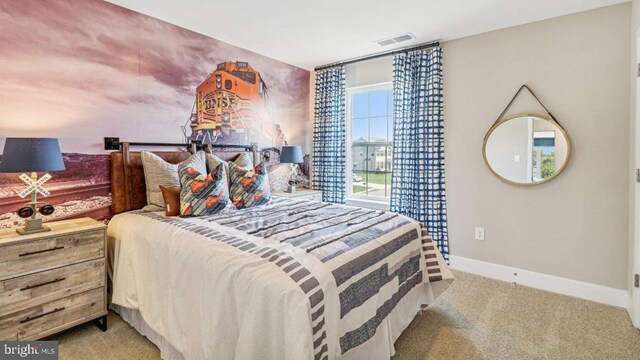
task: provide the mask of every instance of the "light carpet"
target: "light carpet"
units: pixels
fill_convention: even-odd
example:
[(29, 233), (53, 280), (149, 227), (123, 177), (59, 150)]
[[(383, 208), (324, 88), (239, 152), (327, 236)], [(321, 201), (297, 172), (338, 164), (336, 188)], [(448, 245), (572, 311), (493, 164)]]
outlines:
[[(396, 343), (396, 354), (392, 360), (507, 359), (597, 359), (640, 360), (640, 331), (633, 328), (625, 310), (592, 302), (498, 281), (460, 272), (455, 272), (456, 280), (449, 290), (425, 311), (417, 316)], [(49, 338), (60, 342), (60, 360), (76, 360), (160, 359), (159, 350), (150, 342), (112, 312), (109, 316), (109, 330), (103, 333), (92, 324), (84, 325)]]

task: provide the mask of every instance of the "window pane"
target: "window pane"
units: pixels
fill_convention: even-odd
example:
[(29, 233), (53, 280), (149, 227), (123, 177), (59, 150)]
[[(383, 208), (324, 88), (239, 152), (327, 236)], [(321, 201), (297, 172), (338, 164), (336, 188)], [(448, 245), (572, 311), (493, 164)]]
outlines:
[(364, 118), (369, 116), (369, 110), (368, 112), (369, 102), (368, 93), (360, 93), (362, 94), (357, 94), (352, 97), (352, 118)]
[(370, 119), (370, 142), (384, 142), (388, 141), (387, 134), (387, 117), (381, 118), (374, 118)]
[[(348, 112), (351, 132), (351, 157), (348, 161), (348, 165), (351, 170), (351, 195), (381, 200), (390, 198), (391, 180), (393, 128), (392, 113), (392, 89), (388, 89), (352, 94), (350, 99)], [(371, 142), (384, 144), (374, 146), (368, 146)]]
[(382, 90), (380, 91), (371, 92), (369, 100), (370, 100), (369, 106), (370, 112), (369, 117), (381, 116), (385, 116), (389, 113), (387, 112), (388, 94), (389, 94), (388, 90)]
[(365, 181), (365, 173), (361, 171), (353, 171), (352, 178), (352, 193), (355, 195), (361, 195), (359, 196), (366, 195), (366, 193), (367, 189)]
[(369, 122), (367, 118), (362, 119), (354, 119), (352, 122), (352, 127), (351, 131), (352, 135), (352, 142), (367, 142), (370, 140), (368, 135), (369, 131), (368, 126), (369, 128)]
[(386, 198), (390, 198), (391, 194), (391, 174), (392, 173), (388, 172), (385, 177), (386, 178), (385, 195)]
[(371, 160), (370, 165), (370, 170), (378, 172), (385, 171), (385, 165), (386, 167), (385, 161), (386, 161), (385, 157), (386, 155), (385, 146), (376, 146), (374, 147), (370, 147), (370, 156)]
[(368, 179), (369, 183), (367, 184), (368, 188), (368, 196), (373, 196), (383, 198), (385, 197), (385, 179), (386, 173), (377, 171), (373, 171), (368, 173)]
[(367, 158), (368, 160), (367, 147), (365, 146), (352, 146), (352, 169), (354, 172), (359, 171), (367, 171)]

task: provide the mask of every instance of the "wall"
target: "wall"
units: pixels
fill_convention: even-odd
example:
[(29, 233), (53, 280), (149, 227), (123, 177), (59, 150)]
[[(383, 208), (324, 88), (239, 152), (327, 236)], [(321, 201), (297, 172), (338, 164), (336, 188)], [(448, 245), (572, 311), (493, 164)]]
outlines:
[[(58, 207), (55, 217), (91, 216), (102, 219), (109, 217), (109, 158), (103, 147), (103, 137), (111, 136), (120, 137), (123, 141), (182, 142), (191, 137), (206, 134), (205, 142), (233, 144), (257, 142), (260, 147), (278, 147), (287, 143), (308, 147), (309, 72), (305, 70), (120, 7), (100, 0), (73, 1), (55, 0), (2, 0), (0, 6), (0, 152), (6, 137), (59, 137), (68, 171), (53, 174), (55, 179), (46, 184), (53, 195), (47, 200)], [(24, 203), (15, 194), (24, 187), (15, 174), (0, 174), (0, 227), (17, 225), (20, 221), (12, 212)], [(195, 106), (197, 88), (207, 81), (212, 81), (202, 93), (200, 113)], [(231, 89), (222, 80), (223, 88), (215, 90), (216, 73), (230, 81)], [(247, 77), (231, 74), (237, 64)], [(238, 32), (245, 26), (240, 18)], [(257, 88), (262, 82), (267, 91)]]
[(345, 71), (345, 87), (348, 88), (378, 84), (392, 81), (393, 75), (393, 63), (391, 57), (383, 57), (375, 59), (353, 63), (346, 66)]
[[(454, 255), (620, 289), (627, 289), (629, 225), (629, 83), (630, 3), (613, 6), (465, 38), (444, 43), (446, 177), (447, 185), (450, 252)], [(567, 131), (573, 146), (569, 165), (561, 175), (546, 184), (528, 187), (508, 185), (493, 176), (483, 162), (481, 151), (483, 137), (511, 97), (522, 84), (529, 84)], [(542, 112), (526, 95), (515, 103), (510, 112)], [(486, 241), (474, 241), (474, 229), (477, 225), (486, 228)]]

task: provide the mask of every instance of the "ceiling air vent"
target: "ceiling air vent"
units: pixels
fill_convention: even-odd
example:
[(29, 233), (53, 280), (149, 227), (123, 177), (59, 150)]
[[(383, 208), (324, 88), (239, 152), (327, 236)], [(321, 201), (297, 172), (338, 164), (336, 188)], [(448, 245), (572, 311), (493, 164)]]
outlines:
[(407, 41), (410, 40), (415, 39), (415, 35), (414, 37), (411, 33), (406, 33), (404, 34), (398, 35), (393, 37), (379, 40), (375, 41), (375, 42), (381, 46), (386, 46), (401, 42)]

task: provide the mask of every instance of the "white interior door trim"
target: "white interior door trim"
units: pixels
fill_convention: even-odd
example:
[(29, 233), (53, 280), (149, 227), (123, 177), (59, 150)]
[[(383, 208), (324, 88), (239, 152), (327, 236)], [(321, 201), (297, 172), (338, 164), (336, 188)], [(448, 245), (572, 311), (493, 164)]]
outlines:
[[(640, 184), (634, 178), (633, 194), (634, 208), (633, 231), (634, 232), (633, 239), (632, 265), (631, 284), (629, 311), (634, 326), (640, 328), (640, 289), (635, 287), (633, 283), (634, 275), (640, 273)], [(638, 72), (634, 74), (636, 91), (634, 100), (636, 105), (635, 116), (635, 128), (633, 144), (634, 144), (634, 161), (635, 169), (640, 169), (640, 78)], [(634, 65), (637, 71), (637, 64), (640, 64), (640, 29), (636, 31), (636, 57)]]

